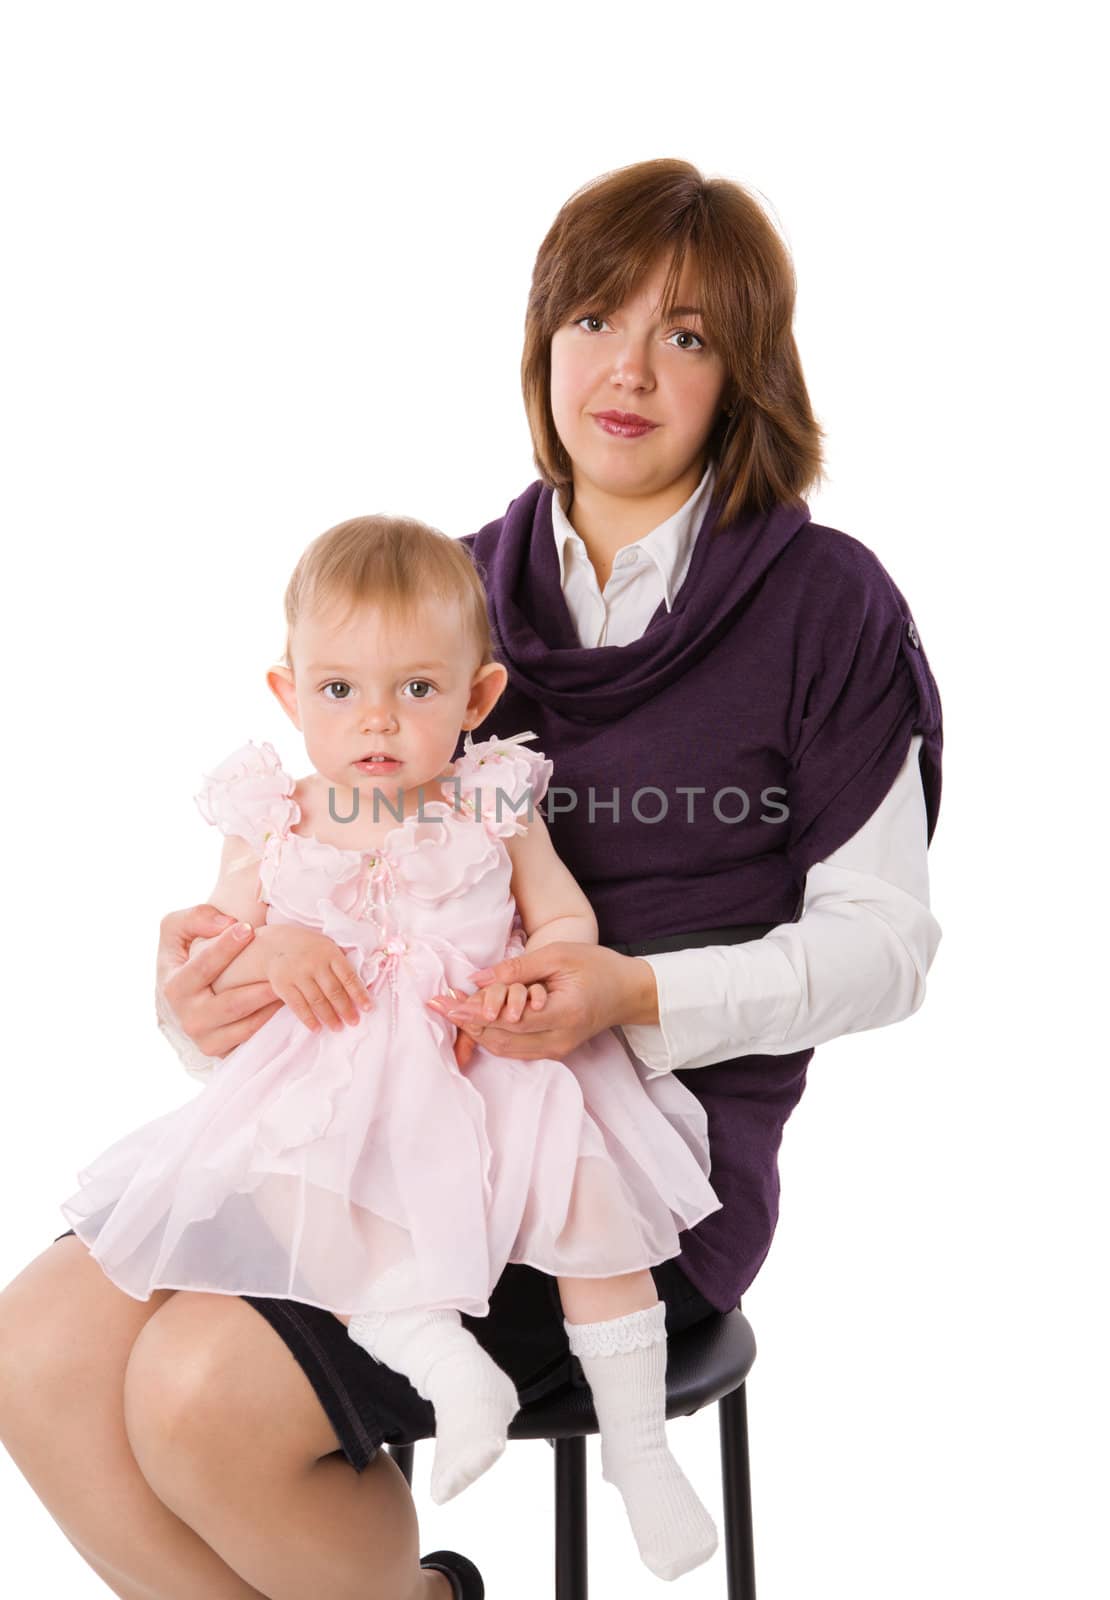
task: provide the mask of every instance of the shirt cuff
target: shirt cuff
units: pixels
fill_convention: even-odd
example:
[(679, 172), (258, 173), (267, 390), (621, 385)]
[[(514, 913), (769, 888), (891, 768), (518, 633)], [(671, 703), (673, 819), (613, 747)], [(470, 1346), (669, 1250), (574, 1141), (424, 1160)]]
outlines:
[[(801, 996), (798, 980), (790, 961), (777, 945), (759, 939), (741, 944), (688, 949), (643, 956), (655, 973), (658, 992), (659, 1024), (623, 1025), (622, 1029), (627, 1045), (653, 1077), (669, 1071), (713, 1064), (737, 1054), (758, 1052), (763, 1041), (782, 1040), (796, 1012)], [(733, 1043), (750, 1042), (722, 1057), (722, 1021)]]
[(194, 1043), (182, 1030), (165, 1001), (160, 988), (156, 986), (155, 996), (157, 1028), (171, 1045), (189, 1075), (200, 1080), (206, 1079), (223, 1058), (205, 1056)]

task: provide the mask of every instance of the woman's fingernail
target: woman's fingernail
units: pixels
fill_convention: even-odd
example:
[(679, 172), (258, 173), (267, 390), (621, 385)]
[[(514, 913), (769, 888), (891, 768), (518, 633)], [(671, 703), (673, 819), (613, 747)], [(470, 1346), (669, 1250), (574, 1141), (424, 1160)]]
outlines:
[(484, 968), (471, 972), (467, 975), (468, 981), (480, 982), (492, 976), (493, 968)]
[(244, 922), (235, 922), (233, 929), (233, 937), (240, 942), (245, 940), (251, 935), (251, 924)]

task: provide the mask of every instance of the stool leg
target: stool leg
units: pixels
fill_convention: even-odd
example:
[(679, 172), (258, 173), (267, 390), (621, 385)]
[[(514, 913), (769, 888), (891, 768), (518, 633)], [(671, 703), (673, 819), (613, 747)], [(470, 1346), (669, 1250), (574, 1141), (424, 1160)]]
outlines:
[(391, 1445), (387, 1447), (390, 1455), (402, 1472), (411, 1490), (412, 1483), (414, 1452), (414, 1445), (408, 1444), (406, 1445)]
[(588, 1600), (586, 1440), (584, 1436), (555, 1439), (555, 1600)]
[(751, 1496), (751, 1487), (745, 1388), (743, 1384), (719, 1401), (719, 1424), (721, 1445), (727, 1587), (728, 1600), (756, 1600)]

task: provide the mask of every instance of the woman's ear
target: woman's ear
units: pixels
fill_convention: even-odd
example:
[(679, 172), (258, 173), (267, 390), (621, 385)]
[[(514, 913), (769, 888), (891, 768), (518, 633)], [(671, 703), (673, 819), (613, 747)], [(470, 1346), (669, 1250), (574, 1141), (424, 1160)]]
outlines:
[(298, 731), (302, 731), (294, 677), (291, 669), (281, 664), (270, 669), (267, 673), (267, 683)]

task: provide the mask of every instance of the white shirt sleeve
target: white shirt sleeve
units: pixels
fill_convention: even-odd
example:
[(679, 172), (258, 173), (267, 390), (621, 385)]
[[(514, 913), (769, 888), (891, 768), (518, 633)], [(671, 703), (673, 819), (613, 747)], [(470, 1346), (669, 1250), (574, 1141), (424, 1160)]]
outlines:
[(181, 1030), (176, 1018), (165, 1001), (160, 989), (156, 985), (155, 1000), (157, 1026), (179, 1057), (188, 1074), (203, 1081), (221, 1061), (222, 1057), (208, 1057), (202, 1054), (193, 1041)]
[(851, 839), (808, 872), (802, 914), (797, 922), (780, 924), (759, 940), (643, 956), (655, 971), (659, 997), (659, 1024), (624, 1026), (616, 1030), (653, 1077), (669, 1070), (695, 1068), (746, 1054), (785, 1055), (848, 1034), (902, 1021), (923, 1003), (926, 977), (943, 933), (929, 909), (926, 809), (918, 762), (921, 735), (915, 735), (900, 773), (876, 811)]

